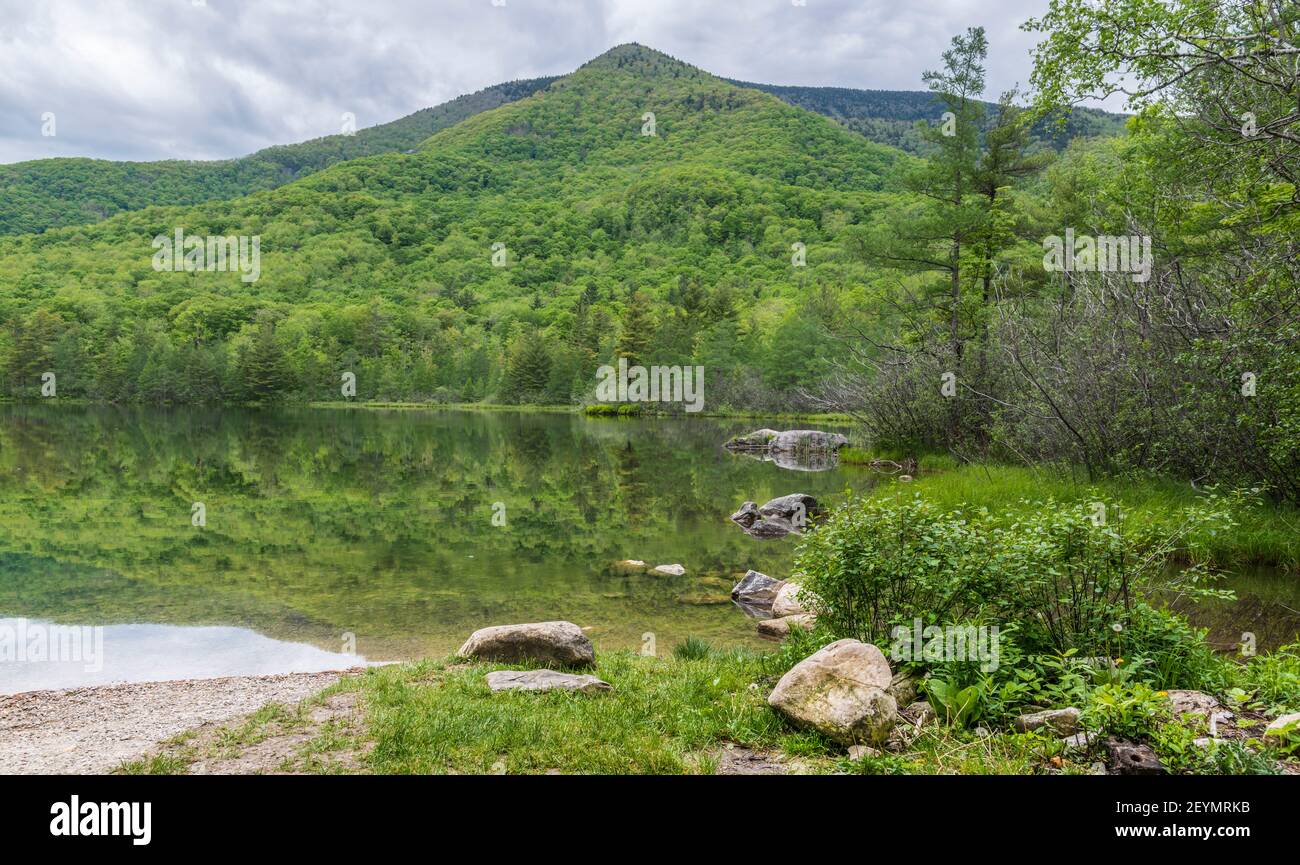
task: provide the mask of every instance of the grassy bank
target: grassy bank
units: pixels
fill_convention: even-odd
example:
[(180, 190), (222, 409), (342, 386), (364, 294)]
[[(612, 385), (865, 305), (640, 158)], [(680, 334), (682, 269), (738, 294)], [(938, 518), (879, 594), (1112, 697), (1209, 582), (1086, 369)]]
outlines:
[[(997, 511), (1031, 508), (1033, 502), (1050, 498), (1062, 502), (1087, 501), (1119, 502), (1128, 519), (1150, 523), (1173, 535), (1181, 528), (1185, 509), (1203, 502), (1207, 494), (1186, 484), (1159, 478), (1087, 480), (1051, 467), (1035, 467), (957, 464), (949, 457), (942, 455), (921, 458), (917, 475), (906, 488), (945, 508), (965, 505)], [(1204, 559), (1219, 567), (1264, 565), (1300, 574), (1300, 510), (1258, 500), (1236, 509), (1237, 526), (1230, 532), (1188, 538), (1187, 558)], [(841, 453), (841, 461), (850, 465), (866, 465), (879, 456), (847, 447)], [(869, 495), (897, 495), (901, 482), (880, 483)]]
[[(844, 748), (816, 734), (795, 730), (765, 702), (779, 676), (817, 645), (809, 636), (770, 653), (719, 651), (692, 640), (665, 659), (623, 652), (601, 653), (592, 672), (614, 686), (611, 692), (593, 694), (490, 692), (484, 679), (489, 671), (514, 667), (446, 659), (377, 668), (339, 683), (298, 706), (272, 705), (228, 727), (181, 735), (148, 756), (117, 769), (126, 774), (182, 774), (194, 771), (303, 772), (321, 774), (791, 774), (1092, 774), (1098, 772), (1099, 749), (1068, 751), (1060, 737), (1043, 732), (1019, 733), (1000, 723), (974, 728), (901, 720), (887, 748), (851, 759)], [(1244, 746), (1246, 731), (1227, 740), (1216, 764), (1178, 763), (1176, 754), (1164, 755), (1175, 771), (1270, 772), (1286, 768), (1274, 752), (1260, 759), (1258, 745)], [(322, 710), (341, 701), (358, 708), (356, 716), (345, 722)], [(1294, 659), (1284, 662), (1287, 677), (1300, 675)], [(1197, 733), (1177, 726), (1173, 743)], [(1255, 678), (1277, 679), (1278, 670), (1256, 672)], [(1238, 717), (1243, 729), (1264, 722)], [(1242, 673), (1242, 684), (1252, 684), (1251, 673)]]

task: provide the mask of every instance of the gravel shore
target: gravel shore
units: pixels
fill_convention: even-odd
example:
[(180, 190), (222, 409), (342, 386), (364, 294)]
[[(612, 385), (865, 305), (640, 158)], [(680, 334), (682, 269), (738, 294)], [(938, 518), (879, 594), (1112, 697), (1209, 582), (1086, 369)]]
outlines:
[(202, 724), (227, 721), (251, 713), (270, 702), (297, 703), (355, 670), (342, 671), (182, 680), (30, 692), (0, 696), (0, 774), (90, 774), (107, 772), (126, 760), (135, 759), (158, 743)]

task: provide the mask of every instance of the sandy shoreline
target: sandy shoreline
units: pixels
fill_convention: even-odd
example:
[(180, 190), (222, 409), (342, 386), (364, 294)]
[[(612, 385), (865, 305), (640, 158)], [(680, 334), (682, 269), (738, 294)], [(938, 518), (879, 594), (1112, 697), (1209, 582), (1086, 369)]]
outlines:
[(107, 772), (127, 760), (137, 758), (158, 743), (202, 724), (227, 721), (253, 712), (270, 702), (296, 703), (330, 685), (355, 670), (149, 682), (0, 695), (0, 774), (90, 774)]

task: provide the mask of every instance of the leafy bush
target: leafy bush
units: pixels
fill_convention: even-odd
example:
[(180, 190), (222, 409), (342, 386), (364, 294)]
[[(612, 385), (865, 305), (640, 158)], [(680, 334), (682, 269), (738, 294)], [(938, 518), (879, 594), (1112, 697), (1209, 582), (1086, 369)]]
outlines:
[(1172, 593), (1182, 597), (1231, 596), (1209, 587), (1204, 567), (1169, 569), (1171, 555), (1194, 531), (1231, 524), (1230, 511), (1213, 498), (1185, 513), (1183, 524), (1164, 536), (1147, 527), (1129, 527), (1117, 503), (1023, 502), (1021, 509), (996, 517), (959, 508), (945, 511), (920, 498), (895, 496), (860, 500), (843, 506), (802, 543), (795, 568), (806, 576), (805, 587), (822, 599), (821, 618), (836, 634), (883, 643), (895, 625), (910, 625), (914, 617), (932, 625), (961, 619), (1015, 625), (1024, 652), (1063, 653), (1071, 649), (1088, 656), (1140, 657), (1154, 663), (1158, 682), (1190, 684), (1213, 666), (1199, 635), (1175, 617), (1153, 611), (1147, 599)]
[(1232, 692), (1238, 702), (1247, 703), (1275, 711), (1279, 714), (1300, 710), (1300, 642), (1278, 648), (1270, 654), (1253, 657), (1249, 663), (1237, 668), (1235, 677), (1236, 689)]
[(834, 512), (818, 530), (807, 536), (800, 548), (795, 570), (806, 575), (804, 587), (820, 599), (819, 619), (837, 634), (884, 644), (894, 626), (908, 624), (916, 617), (930, 623), (972, 618), (992, 588), (984, 583), (991, 577), (985, 565), (985, 538), (961, 511), (945, 512), (916, 496), (912, 499), (874, 498), (851, 502)]
[(1126, 685), (1102, 685), (1092, 690), (1083, 713), (1083, 722), (1086, 728), (1102, 734), (1137, 740), (1153, 738), (1160, 726), (1172, 720), (1167, 694), (1157, 691), (1144, 683), (1139, 682)]

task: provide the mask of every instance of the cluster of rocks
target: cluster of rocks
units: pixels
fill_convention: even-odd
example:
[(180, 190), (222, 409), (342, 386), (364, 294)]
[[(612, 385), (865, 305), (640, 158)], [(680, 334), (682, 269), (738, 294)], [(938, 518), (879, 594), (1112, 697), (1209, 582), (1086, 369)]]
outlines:
[[(567, 668), (590, 666), (595, 662), (594, 647), (580, 626), (566, 621), (546, 622), (492, 626), (475, 631), (456, 653), (459, 657), (513, 664), (538, 663)], [(493, 692), (518, 690), (536, 692), (557, 690), (588, 693), (612, 690), (612, 685), (594, 676), (542, 668), (524, 671), (497, 671), (487, 674), (486, 681)]]
[(755, 502), (747, 501), (730, 518), (749, 535), (761, 539), (771, 539), (784, 537), (790, 534), (800, 534), (811, 518), (822, 513), (823, 509), (813, 496), (802, 493), (794, 493), (772, 499), (760, 507)]
[(765, 637), (781, 640), (795, 628), (811, 630), (816, 623), (815, 598), (796, 583), (777, 579), (750, 569), (732, 589), (731, 596), (733, 601), (752, 617), (760, 620), (757, 626), (758, 633)]

